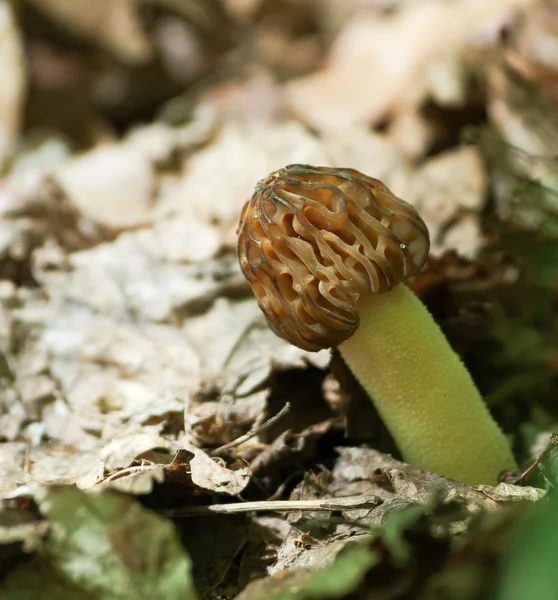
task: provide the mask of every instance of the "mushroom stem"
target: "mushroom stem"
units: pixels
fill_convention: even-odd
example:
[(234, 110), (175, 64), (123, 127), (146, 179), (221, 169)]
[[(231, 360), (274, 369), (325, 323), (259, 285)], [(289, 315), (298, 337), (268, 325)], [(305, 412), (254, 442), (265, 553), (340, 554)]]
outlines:
[(473, 484), (495, 484), (502, 470), (517, 468), (508, 441), (488, 410), (464, 364), (454, 351), (426, 308), (414, 293), (403, 284), (384, 294), (368, 294), (359, 301), (358, 310), (360, 325), (353, 335), (338, 346), (347, 364), (373, 401), (380, 415), (394, 438), (406, 461), (454, 479)]

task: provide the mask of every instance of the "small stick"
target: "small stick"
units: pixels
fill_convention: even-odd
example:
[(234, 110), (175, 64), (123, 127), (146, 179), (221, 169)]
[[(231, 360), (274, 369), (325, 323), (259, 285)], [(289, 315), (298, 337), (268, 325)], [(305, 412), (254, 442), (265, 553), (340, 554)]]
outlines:
[(536, 466), (538, 466), (540, 463), (548, 454), (554, 447), (558, 445), (558, 438), (555, 433), (549, 433), (549, 442), (545, 448), (529, 467), (518, 477), (514, 483), (518, 485), (524, 485), (526, 479)]
[(187, 507), (160, 511), (163, 515), (170, 517), (195, 516), (216, 514), (235, 514), (251, 512), (274, 511), (278, 512), (299, 511), (314, 511), (321, 510), (332, 511), (362, 509), (375, 508), (384, 501), (379, 497), (367, 495), (354, 496), (313, 500), (283, 501), (260, 501)]
[(214, 450), (209, 454), (212, 456), (217, 456), (222, 454), (231, 449), (240, 445), (258, 434), (262, 431), (268, 428), (290, 411), (291, 405), (288, 401), (283, 408), (275, 415), (262, 424), (250, 430), (250, 431), (234, 440)]

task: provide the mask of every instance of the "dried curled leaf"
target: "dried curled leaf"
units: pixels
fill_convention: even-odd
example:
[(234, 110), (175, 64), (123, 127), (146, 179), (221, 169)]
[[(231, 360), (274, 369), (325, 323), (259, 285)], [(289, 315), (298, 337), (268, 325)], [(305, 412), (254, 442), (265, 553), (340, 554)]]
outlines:
[(429, 251), (429, 236), (425, 224), (412, 206), (396, 197), (384, 184), (353, 169), (288, 165), (259, 182), (253, 195), (243, 208), (239, 228), (238, 253), (241, 266), (273, 331), (293, 344), (305, 350), (314, 351), (338, 345), (352, 334), (360, 323), (355, 307), (360, 296), (366, 292), (383, 293), (419, 272)]

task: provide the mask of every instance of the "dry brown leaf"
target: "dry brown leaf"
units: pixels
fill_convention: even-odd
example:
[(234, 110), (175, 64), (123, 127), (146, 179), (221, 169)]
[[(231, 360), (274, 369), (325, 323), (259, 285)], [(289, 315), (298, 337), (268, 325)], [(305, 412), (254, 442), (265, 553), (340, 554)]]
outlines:
[(344, 0), (342, 3), (337, 0), (319, 0), (319, 6), (324, 27), (328, 33), (333, 34), (338, 33), (346, 24), (351, 19), (357, 14), (361, 15), (365, 13), (372, 14), (381, 15), (388, 11), (399, 10), (407, 5), (415, 2), (415, 0)]
[(342, 130), (348, 127), (376, 123), (390, 112), (395, 112), (400, 108), (418, 104), (430, 93), (442, 104), (457, 104), (463, 100), (464, 84), (461, 63), (465, 47), (472, 42), (487, 43), (483, 38), (493, 39), (498, 24), (506, 20), (519, 8), (528, 6), (535, 0), (485, 0), (481, 2), (460, 1), (449, 3), (443, 0), (430, 0), (420, 3), (411, 3), (383, 19), (374, 14), (357, 13), (343, 29), (333, 46), (327, 66), (322, 71), (293, 82), (286, 88), (286, 97), (296, 115), (320, 131)]
[[(474, 257), (481, 246), (483, 240), (477, 214), (483, 208), (487, 179), (478, 149), (472, 146), (463, 146), (455, 150), (451, 150), (430, 159), (410, 176), (396, 192), (416, 206), (429, 229), (431, 240), (431, 252), (433, 256), (438, 256), (449, 250), (455, 250), (464, 256)], [(447, 230), (445, 226), (451, 223), (451, 227)]]
[[(556, 142), (558, 135), (558, 115), (556, 108), (558, 97), (558, 30), (557, 5), (554, 0), (538, 3), (515, 22), (507, 41), (501, 45), (501, 50), (485, 67), (488, 92), (488, 112), (490, 120), (506, 143), (498, 147), (498, 140), (485, 140), (484, 144), (499, 175), (494, 186), (499, 213), (502, 217), (520, 221), (532, 227), (552, 228), (552, 219), (548, 219), (546, 212), (554, 213), (557, 207), (556, 192), (558, 185), (555, 162)], [(529, 202), (530, 193), (525, 194), (525, 201), (518, 202), (515, 198), (519, 195), (514, 189), (523, 178), (528, 181), (536, 181), (547, 188), (536, 202)]]
[[(483, 510), (493, 511), (506, 504), (520, 502), (535, 502), (544, 497), (546, 491), (535, 488), (503, 484), (496, 486), (470, 486), (395, 460), (390, 456), (371, 449), (343, 447), (338, 449), (339, 456), (332, 473), (332, 480), (327, 486), (327, 491), (337, 498), (361, 493), (368, 497), (378, 497), (379, 503), (375, 508), (359, 509), (349, 509), (342, 512), (347, 522), (338, 524), (334, 522), (328, 523), (328, 513), (323, 513), (324, 521), (318, 521), (313, 525), (306, 515), (294, 515), (290, 520), (292, 526), (277, 553), (277, 560), (268, 572), (273, 573), (300, 567), (314, 569), (329, 564), (348, 541), (358, 536), (367, 535), (370, 527), (379, 526), (391, 511), (397, 511), (412, 505), (428, 506), (435, 497), (442, 503), (459, 503), (472, 516)], [(301, 492), (310, 498), (317, 492), (310, 481), (306, 480), (294, 491), (298, 499)], [(468, 523), (467, 517), (452, 524), (454, 533), (467, 531)], [(318, 489), (318, 494), (324, 495), (323, 483)]]
[(24, 469), (27, 452), (27, 445), (23, 442), (4, 442), (0, 444), (0, 496), (3, 497), (24, 482)]
[(168, 249), (167, 257), (184, 259), (203, 260), (214, 256), (223, 246), (231, 248), (236, 246), (236, 231), (241, 207), (252, 192), (256, 183), (271, 171), (287, 164), (297, 162), (317, 164), (323, 163), (326, 158), (317, 139), (295, 122), (257, 126), (231, 122), (225, 124), (217, 139), (210, 146), (198, 152), (187, 162), (183, 179), (175, 190), (164, 198), (157, 207), (157, 234)]
[(27, 476), (25, 481), (29, 483), (71, 485), (102, 476), (103, 466), (96, 452), (78, 452), (74, 447), (61, 444), (52, 443), (33, 447), (29, 451), (27, 457)]
[(102, 481), (97, 487), (98, 491), (108, 488), (125, 493), (135, 495), (147, 495), (151, 493), (155, 485), (164, 483), (165, 477), (165, 469), (164, 465), (146, 465), (128, 469), (123, 469), (121, 473), (117, 473), (115, 477)]
[(244, 490), (250, 480), (250, 473), (248, 469), (241, 469), (233, 471), (225, 467), (217, 460), (211, 458), (201, 450), (190, 447), (189, 450), (194, 452), (195, 456), (190, 462), (192, 482), (202, 489), (222, 494), (237, 496)]
[(209, 89), (202, 99), (203, 104), (217, 108), (225, 120), (237, 121), (247, 123), (253, 122), (264, 123), (275, 122), (281, 118), (282, 111), (281, 102), (282, 88), (265, 70), (257, 69), (246, 81), (225, 81)]
[(381, 180), (392, 189), (401, 188), (411, 173), (411, 167), (405, 155), (400, 148), (388, 136), (360, 127), (349, 127), (342, 130), (325, 133), (322, 138), (322, 143), (328, 159), (328, 165), (354, 168), (373, 177)]
[(56, 178), (71, 201), (82, 214), (94, 221), (113, 228), (126, 228), (146, 224), (149, 220), (155, 184), (151, 165), (146, 157), (128, 146), (108, 145), (100, 145), (88, 153), (65, 162), (56, 170)]
[(204, 378), (218, 382), (226, 392), (234, 392), (238, 395), (245, 395), (263, 383), (270, 373), (273, 367), (285, 366), (294, 367), (304, 367), (307, 362), (324, 368), (329, 361), (329, 351), (314, 353), (305, 352), (285, 343), (270, 331), (260, 310), (252, 299), (239, 302), (233, 302), (223, 299), (217, 299), (208, 313), (202, 316), (190, 319), (185, 325), (185, 333), (200, 357)]
[(0, 0), (0, 87), (1, 91), (0, 96), (0, 172), (7, 158), (11, 156), (18, 141), (26, 83), (26, 77), (24, 60), (23, 45), (13, 12), (12, 5), (8, 0)]
[(395, 145), (411, 160), (417, 160), (424, 156), (435, 136), (431, 123), (429, 123), (421, 112), (421, 106), (410, 105), (410, 106), (401, 107), (396, 114), (394, 114), (388, 128), (389, 136)]
[(129, 435), (122, 435), (105, 445), (99, 453), (100, 458), (102, 459), (106, 469), (111, 472), (126, 468), (131, 465), (137, 456), (155, 448), (161, 448), (171, 451), (176, 448), (170, 441), (160, 436), (144, 431), (140, 431)]
[[(187, 489), (193, 486), (197, 488), (197, 493), (205, 491), (236, 496), (241, 493), (250, 480), (250, 472), (246, 469), (233, 470), (226, 468), (220, 460), (210, 458), (206, 453), (183, 440), (179, 443), (171, 444), (163, 438), (158, 439), (138, 433), (122, 445), (122, 440), (116, 440), (110, 455), (110, 462), (105, 463), (108, 471), (110, 465), (119, 464), (118, 468), (112, 470), (109, 476), (97, 482), (96, 487), (102, 489), (108, 487), (136, 495), (150, 494), (155, 484), (169, 483)], [(168, 452), (163, 456), (151, 451), (171, 448), (175, 448), (174, 460)], [(106, 446), (102, 453), (106, 455)], [(146, 458), (151, 456), (153, 461)], [(141, 452), (134, 452), (141, 448)]]
[[(197, 402), (192, 402), (185, 417), (186, 423), (186, 430), (200, 447), (219, 447), (229, 443), (247, 432), (250, 428), (260, 424), (262, 417), (265, 413), (269, 393), (267, 389), (249, 395), (245, 397), (235, 397), (229, 394), (224, 394), (214, 401), (209, 401), (203, 398)], [(237, 451), (242, 452), (252, 447), (257, 447), (261, 444), (256, 436), (242, 444)]]
[(0, 443), (0, 496), (4, 497), (22, 485), (33, 483), (44, 484), (93, 485), (97, 479), (101, 477), (103, 472), (103, 464), (96, 452), (80, 452), (73, 447), (54, 443), (30, 446), (23, 442)]
[(417, 467), (403, 463), (389, 456), (372, 449), (354, 448), (338, 448), (340, 456), (333, 471), (333, 479), (338, 483), (362, 480), (367, 481), (379, 481), (385, 488), (386, 484), (400, 500), (410, 503), (427, 504), (435, 491), (443, 502), (461, 500), (471, 513), (477, 513), (480, 509), (495, 510), (501, 502), (515, 502), (521, 500), (534, 502), (540, 500), (545, 494), (544, 490), (530, 487), (524, 487), (508, 484), (471, 486), (463, 482), (455, 481)]
[(47, 13), (49, 17), (74, 34), (92, 41), (112, 53), (119, 59), (132, 65), (144, 64), (152, 57), (152, 49), (149, 39), (143, 29), (137, 11), (137, 0), (97, 0), (93, 3), (86, 0), (27, 0), (36, 6), (38, 10)]

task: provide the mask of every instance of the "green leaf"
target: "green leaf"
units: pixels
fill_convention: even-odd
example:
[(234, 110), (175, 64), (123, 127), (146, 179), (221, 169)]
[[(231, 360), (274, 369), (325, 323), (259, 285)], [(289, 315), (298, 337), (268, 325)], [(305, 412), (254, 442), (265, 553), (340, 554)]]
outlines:
[(558, 571), (556, 562), (558, 555), (558, 498), (555, 496), (532, 508), (520, 523), (511, 542), (511, 547), (504, 563), (499, 591), (495, 600), (523, 600), (528, 597), (538, 600), (555, 600), (558, 596)]
[(385, 519), (383, 525), (382, 539), (394, 562), (399, 568), (404, 565), (412, 558), (412, 547), (405, 538), (406, 532), (419, 522), (425, 516), (425, 507), (421, 506), (408, 506), (403, 509), (390, 512)]
[(71, 487), (47, 488), (35, 497), (41, 513), (50, 522), (52, 529), (38, 555), (12, 572), (0, 590), (0, 596), (9, 600), (30, 600), (52, 598), (59, 600), (83, 598), (105, 600), (135, 600), (161, 598), (168, 600), (195, 600), (196, 596), (191, 579), (190, 562), (176, 535), (171, 522), (144, 508), (136, 501), (126, 496), (108, 492), (98, 495), (90, 495)]
[(367, 573), (379, 560), (377, 556), (367, 545), (360, 543), (349, 543), (340, 553), (329, 567), (313, 572), (302, 569), (282, 573), (254, 582), (239, 595), (237, 600), (303, 600), (318, 599), (323, 600), (332, 600), (344, 597), (354, 591), (362, 581)]

